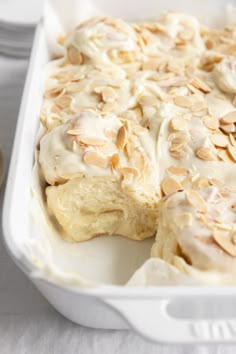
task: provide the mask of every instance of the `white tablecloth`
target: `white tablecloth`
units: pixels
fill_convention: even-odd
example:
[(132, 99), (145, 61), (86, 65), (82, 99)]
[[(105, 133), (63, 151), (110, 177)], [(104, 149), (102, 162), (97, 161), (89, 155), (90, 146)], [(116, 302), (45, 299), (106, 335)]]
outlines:
[[(99, 330), (90, 329), (75, 325), (64, 318), (51, 308), (25, 276), (19, 271), (6, 252), (2, 240), (2, 235), (0, 230), (0, 354), (74, 354), (152, 354), (156, 353), (171, 354), (203, 354), (207, 353), (236, 354), (236, 347), (230, 346), (196, 346), (192, 347), (186, 346), (179, 346), (157, 345), (145, 341), (131, 331)], [(27, 66), (27, 61), (0, 57), (0, 144), (3, 149), (5, 160), (9, 161), (17, 117)], [(4, 189), (3, 187), (0, 192), (0, 213)]]

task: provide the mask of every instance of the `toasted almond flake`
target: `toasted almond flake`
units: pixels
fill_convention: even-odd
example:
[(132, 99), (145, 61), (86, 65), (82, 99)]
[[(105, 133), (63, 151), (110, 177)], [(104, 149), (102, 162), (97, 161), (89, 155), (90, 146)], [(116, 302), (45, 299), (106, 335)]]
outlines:
[(64, 88), (57, 88), (59, 87), (51, 89), (45, 91), (44, 96), (46, 98), (54, 98), (58, 96), (64, 92)]
[(234, 136), (231, 134), (229, 134), (229, 140), (232, 146), (236, 146), (236, 142)]
[(175, 179), (167, 177), (161, 182), (161, 186), (162, 190), (165, 195), (169, 195), (176, 192), (181, 191), (183, 189), (180, 183), (178, 183)]
[(108, 164), (108, 159), (99, 154), (95, 151), (89, 151), (85, 153), (83, 161), (88, 165), (93, 165), (103, 169), (107, 168)]
[(67, 50), (68, 56), (68, 58), (71, 64), (78, 65), (80, 65), (82, 63), (83, 59), (82, 55), (80, 53), (74, 46), (70, 45)]
[(235, 108), (236, 106), (236, 94), (235, 96), (232, 103)]
[(232, 162), (231, 156), (227, 150), (222, 150), (218, 152), (218, 155), (219, 159), (220, 159), (226, 162)]
[(206, 223), (207, 222), (206, 217), (202, 214), (198, 215), (197, 214), (197, 219), (203, 223)]
[(119, 149), (124, 149), (124, 148), (127, 143), (128, 135), (127, 130), (124, 125), (122, 125), (119, 130), (118, 133), (117, 138), (117, 142), (116, 144)]
[(107, 103), (115, 101), (117, 99), (117, 95), (115, 91), (115, 90), (110, 87), (106, 87), (102, 89), (101, 94), (102, 92), (102, 97), (103, 101)]
[(206, 40), (205, 43), (206, 48), (210, 50), (211, 49), (214, 47), (214, 41), (213, 43), (212, 38), (211, 40), (210, 38)]
[(106, 157), (110, 156), (109, 157), (116, 153), (117, 152), (117, 148), (115, 144), (110, 141), (111, 142), (108, 142), (103, 145), (98, 147), (99, 148), (99, 152), (103, 155), (108, 156)]
[(228, 124), (235, 123), (236, 121), (236, 111), (231, 111), (233, 112), (230, 112), (220, 119), (220, 122), (223, 124)]
[(222, 134), (214, 134), (211, 136), (211, 140), (214, 145), (218, 147), (227, 147), (229, 145), (229, 141), (228, 137)]
[(170, 153), (171, 157), (178, 160), (182, 160), (186, 158), (187, 158), (188, 154), (182, 149), (178, 149), (174, 151), (171, 151)]
[(200, 79), (196, 77), (189, 83), (194, 86), (198, 89), (204, 92), (204, 93), (208, 93), (212, 90), (211, 89), (205, 82)]
[(229, 254), (230, 256), (235, 257), (236, 257), (236, 246), (230, 241), (229, 237), (229, 233), (223, 231), (217, 230), (215, 230), (213, 234), (213, 238), (218, 245), (219, 246), (220, 246), (222, 250)]
[(119, 154), (114, 154), (112, 155), (110, 161), (111, 159), (111, 164), (113, 169), (116, 169), (119, 164), (120, 158), (119, 159)]
[(121, 173), (124, 177), (128, 174), (130, 174), (136, 177), (140, 174), (139, 173), (138, 169), (130, 167), (125, 167), (121, 168), (118, 168), (117, 171)]
[(103, 104), (102, 108), (102, 112), (105, 113), (111, 112), (115, 110), (117, 105), (116, 102), (108, 102), (104, 104)]
[(53, 105), (51, 108), (51, 112), (57, 114), (58, 114), (62, 111), (61, 110), (57, 105)]
[(186, 108), (190, 108), (193, 104), (193, 100), (192, 100), (191, 96), (175, 96), (173, 99), (175, 104), (182, 107)]
[(236, 162), (236, 147), (234, 147), (230, 145), (228, 145), (227, 149), (230, 155), (235, 162)]
[(227, 134), (234, 133), (236, 130), (236, 128), (234, 124), (233, 123), (231, 124), (222, 124), (220, 127), (221, 131), (222, 131)]
[(193, 190), (186, 192), (186, 199), (189, 203), (191, 205), (199, 211), (205, 213), (207, 210), (207, 205), (205, 201), (199, 193)]
[(196, 117), (203, 117), (207, 115), (209, 113), (208, 108), (203, 109), (198, 111), (193, 112), (195, 118)]
[(209, 186), (209, 182), (207, 178), (203, 177), (199, 177), (196, 181), (193, 181), (193, 188), (200, 189), (204, 188)]
[(63, 95), (58, 97), (57, 97), (55, 101), (56, 105), (62, 109), (64, 109), (70, 107), (70, 105), (72, 100), (71, 96), (67, 95)]
[(72, 77), (71, 82), (73, 83), (77, 83), (85, 78), (85, 74), (81, 72), (80, 74), (80, 72), (76, 72), (76, 74)]
[(84, 137), (79, 139), (80, 143), (82, 143), (89, 146), (102, 146), (106, 144), (106, 140), (97, 138), (89, 137)]
[(213, 153), (211, 149), (207, 147), (202, 147), (197, 150), (196, 155), (201, 159), (207, 161), (215, 161), (216, 159), (216, 158)]
[(177, 176), (183, 176), (188, 175), (188, 170), (186, 168), (178, 166), (173, 166), (175, 165), (171, 166), (166, 170), (170, 173)]
[(104, 86), (98, 86), (94, 88), (94, 92), (98, 94), (101, 94), (103, 89), (104, 89)]
[(152, 59), (144, 63), (143, 64), (143, 70), (149, 70), (156, 71), (158, 68), (160, 64), (160, 60), (158, 59)]
[(187, 121), (184, 118), (180, 117), (174, 117), (176, 118), (172, 118), (171, 123), (171, 127), (175, 130), (182, 130), (186, 129), (187, 125)]
[(206, 103), (203, 101), (199, 101), (195, 103), (194, 103), (192, 107), (191, 106), (191, 111), (194, 112), (198, 112), (204, 110), (206, 107)]
[(186, 86), (190, 92), (191, 93), (201, 95), (202, 93), (202, 91), (201, 91), (192, 85), (191, 84), (187, 84)]
[(213, 178), (209, 179), (209, 181), (210, 185), (222, 187), (221, 186), (225, 185), (223, 184), (225, 183), (221, 180), (214, 178)]
[(232, 242), (235, 246), (236, 244), (236, 232), (234, 232), (232, 236)]
[(193, 219), (192, 214), (187, 212), (182, 212), (184, 213), (179, 213), (174, 216), (174, 221), (177, 226), (181, 229), (183, 229), (192, 225), (193, 221)]
[(211, 116), (205, 116), (203, 119), (204, 124), (208, 129), (215, 130), (219, 128), (219, 123), (218, 119), (215, 118)]
[(181, 147), (182, 149), (183, 143), (173, 143), (175, 144), (171, 143), (171, 145), (169, 149), (170, 152), (172, 152), (180, 149)]
[(80, 128), (76, 129), (71, 129), (66, 132), (68, 134), (74, 136), (76, 136), (82, 133), (82, 129)]
[(154, 96), (150, 96), (146, 95), (147, 96), (141, 96), (139, 100), (139, 103), (142, 105), (147, 106), (145, 105), (149, 106), (153, 106), (157, 104), (157, 100)]
[(190, 138), (189, 135), (184, 132), (176, 132), (171, 134), (170, 134), (168, 138), (169, 142), (170, 140), (172, 144), (180, 144), (185, 145), (188, 141), (189, 143)]
[(235, 213), (236, 211), (236, 204), (235, 202), (232, 206), (232, 209)]

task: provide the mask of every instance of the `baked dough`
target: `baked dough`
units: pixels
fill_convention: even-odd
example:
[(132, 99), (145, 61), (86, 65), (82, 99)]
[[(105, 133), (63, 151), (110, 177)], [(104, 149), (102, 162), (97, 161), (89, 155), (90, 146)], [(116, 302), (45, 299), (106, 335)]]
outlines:
[(52, 130), (41, 139), (39, 160), (46, 180), (51, 186), (46, 189), (48, 206), (68, 236), (76, 241), (83, 241), (99, 234), (119, 234), (134, 239), (143, 239), (151, 236), (155, 233), (156, 225), (157, 204), (160, 197), (158, 186), (158, 176), (155, 164), (155, 147), (147, 129), (135, 124), (123, 124), (115, 115), (111, 114), (104, 117), (98, 112), (88, 110), (80, 113), (78, 117), (66, 124), (58, 126)]
[(167, 261), (168, 263), (175, 264), (175, 257), (182, 257), (189, 264), (193, 267), (205, 271), (236, 272), (236, 232), (236, 191), (214, 186), (210, 186), (197, 191), (192, 190), (177, 192), (163, 199), (159, 206), (159, 218), (158, 231), (156, 237), (156, 241), (152, 248), (152, 257), (159, 257)]
[[(236, 31), (234, 26), (219, 30), (207, 28), (194, 17), (174, 12), (164, 13), (158, 20), (130, 24), (121, 20), (107, 17), (93, 18), (80, 25), (61, 41), (65, 51), (64, 57), (49, 64), (46, 71), (47, 77), (41, 116), (44, 132), (40, 141), (39, 162), (47, 185), (46, 192), (48, 211), (62, 228), (66, 238), (75, 241), (84, 241), (101, 234), (119, 234), (137, 241), (152, 236), (157, 230), (155, 243), (152, 249), (152, 257), (160, 258), (169, 265), (172, 273), (173, 265), (183, 273), (193, 272), (199, 280), (203, 275), (207, 284), (207, 271), (225, 274), (234, 271), (236, 255), (235, 247), (236, 159), (236, 112), (235, 49)], [(215, 282), (211, 272), (211, 283)], [(231, 284), (232, 276), (226, 281)]]

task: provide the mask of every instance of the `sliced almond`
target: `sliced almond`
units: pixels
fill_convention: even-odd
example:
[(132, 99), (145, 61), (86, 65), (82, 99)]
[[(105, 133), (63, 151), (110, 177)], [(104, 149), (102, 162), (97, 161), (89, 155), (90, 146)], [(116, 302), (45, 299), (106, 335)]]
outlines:
[(192, 214), (187, 212), (182, 212), (184, 213), (179, 213), (174, 216), (174, 221), (177, 226), (181, 229), (183, 229), (192, 225), (193, 221), (193, 219)]
[(216, 159), (216, 158), (213, 153), (211, 149), (207, 147), (203, 147), (199, 149), (198, 149), (196, 153), (197, 156), (201, 159), (207, 161), (215, 161)]
[(232, 162), (231, 156), (227, 150), (221, 150), (218, 152), (218, 156), (220, 160), (222, 160), (226, 162)]
[(119, 149), (124, 149), (124, 148), (127, 143), (128, 135), (127, 130), (124, 125), (122, 125), (119, 130), (118, 133), (117, 138), (117, 142), (116, 144)]
[(182, 160), (187, 158), (188, 154), (184, 150), (180, 148), (181, 149), (174, 150), (176, 151), (171, 151), (170, 153), (171, 157), (178, 160)]
[(175, 130), (185, 130), (187, 126), (187, 122), (184, 118), (180, 117), (174, 117), (176, 118), (172, 118), (171, 123), (171, 127)]
[(194, 112), (199, 112), (200, 115), (200, 111), (204, 110), (205, 113), (206, 105), (205, 101), (199, 101), (195, 103), (194, 103), (192, 107), (191, 106), (191, 111)]
[(234, 133), (236, 130), (236, 128), (234, 124), (233, 123), (231, 124), (222, 124), (220, 127), (221, 131), (222, 131), (227, 134)]
[(193, 39), (194, 35), (194, 33), (192, 29), (190, 28), (184, 28), (184, 30), (180, 32), (179, 33), (178, 35), (181, 40), (185, 41), (189, 41)]
[(166, 177), (161, 183), (161, 186), (162, 190), (165, 195), (169, 195), (176, 192), (181, 191), (183, 189), (180, 183), (178, 183), (175, 179)]
[(208, 93), (212, 90), (211, 89), (205, 82), (200, 79), (196, 77), (189, 83), (194, 86), (198, 89), (204, 92), (204, 93)]
[(149, 70), (156, 71), (158, 68), (160, 64), (160, 60), (158, 59), (152, 59), (148, 61), (143, 64), (143, 70)]
[(178, 132), (176, 133), (170, 134), (170, 136), (168, 138), (169, 142), (170, 140), (172, 144), (179, 144), (184, 145), (189, 142), (190, 138), (190, 136), (184, 132)]
[(51, 112), (56, 114), (60, 114), (61, 110), (57, 105), (53, 105), (51, 108)]
[(231, 111), (233, 112), (230, 112), (220, 119), (220, 122), (224, 124), (228, 124), (235, 123), (236, 121), (236, 111)]
[(178, 150), (181, 148), (182, 148), (183, 144), (184, 143), (171, 143), (169, 150), (171, 152)]
[(68, 134), (74, 136), (76, 136), (82, 133), (82, 129), (80, 128), (76, 129), (71, 129), (66, 132)]
[(62, 109), (64, 109), (70, 107), (71, 101), (72, 101), (72, 97), (68, 95), (63, 95), (58, 97), (57, 97), (55, 101), (56, 105)]
[(205, 201), (199, 193), (193, 190), (186, 192), (186, 199), (189, 203), (191, 205), (199, 211), (205, 213), (207, 210), (207, 205)]
[(44, 94), (44, 97), (47, 98), (54, 98), (58, 96), (64, 92), (64, 89), (62, 88), (54, 88), (52, 89), (46, 90)]
[(236, 246), (230, 241), (229, 237), (229, 233), (223, 231), (217, 230), (213, 232), (213, 238), (218, 245), (219, 247), (220, 245), (221, 249), (231, 256), (234, 257), (236, 257)]
[(235, 96), (232, 103), (235, 108), (236, 106), (236, 94)]
[(236, 244), (236, 232), (234, 232), (232, 236), (232, 242), (235, 246)]
[(205, 116), (203, 119), (204, 124), (208, 129), (215, 130), (219, 128), (219, 123), (218, 119), (215, 118), (211, 116)]
[(141, 105), (148, 106), (155, 106), (157, 103), (157, 99), (155, 97), (146, 95), (147, 96), (141, 96), (139, 100), (139, 102)]
[(133, 175), (137, 177), (139, 175), (139, 171), (135, 168), (129, 167), (125, 167), (117, 169), (117, 171), (124, 175), (124, 176), (128, 174), (129, 174)]
[(117, 105), (116, 102), (108, 102), (104, 104), (103, 104), (102, 108), (102, 112), (105, 113), (113, 112), (116, 108)]
[(235, 202), (232, 206), (232, 209), (235, 213), (236, 211), (236, 204)]
[(104, 134), (110, 139), (115, 139), (117, 135), (118, 134), (114, 131), (109, 129), (105, 129)]
[(197, 180), (193, 181), (193, 188), (200, 189), (204, 188), (209, 186), (209, 182), (207, 178), (203, 177), (198, 178)]
[(175, 96), (173, 99), (175, 104), (182, 107), (186, 108), (190, 108), (193, 104), (193, 100), (192, 100), (191, 96)]
[(71, 64), (78, 65), (82, 64), (83, 58), (81, 54), (74, 46), (71, 45), (67, 48), (68, 58)]
[(102, 89), (101, 94), (102, 92), (102, 97), (103, 101), (107, 103), (115, 101), (117, 99), (117, 95), (115, 91), (115, 90), (110, 87), (106, 87)]
[(232, 146), (236, 146), (236, 142), (234, 136), (231, 134), (229, 134), (229, 140)]
[(107, 142), (103, 145), (98, 147), (99, 148), (99, 152), (103, 155), (111, 157), (111, 156), (117, 152), (117, 146), (113, 143), (110, 141), (111, 142)]
[(177, 176), (183, 176), (188, 175), (188, 170), (186, 168), (178, 166), (173, 166), (175, 165), (171, 166), (166, 170), (170, 173)]
[(208, 38), (205, 42), (205, 44), (206, 48), (210, 50), (211, 49), (214, 47), (214, 43), (212, 39)]
[(236, 147), (229, 145), (228, 145), (227, 149), (230, 155), (235, 162), (236, 162)]
[(223, 147), (223, 148), (228, 146), (229, 145), (229, 141), (228, 137), (222, 134), (214, 134), (211, 136), (211, 140), (214, 145), (218, 147)]
[(119, 159), (119, 154), (113, 154), (111, 157), (111, 164), (113, 169), (116, 169), (119, 164), (120, 158)]
[(93, 165), (103, 169), (107, 168), (108, 164), (108, 159), (99, 154), (95, 151), (90, 151), (86, 152), (83, 159), (86, 164), (89, 165)]
[(225, 185), (223, 184), (225, 183), (221, 180), (214, 178), (213, 178), (209, 179), (209, 181), (210, 185), (222, 187), (221, 186)]
[(97, 138), (89, 137), (84, 137), (79, 139), (80, 143), (82, 143), (89, 146), (102, 146), (106, 144), (106, 140)]

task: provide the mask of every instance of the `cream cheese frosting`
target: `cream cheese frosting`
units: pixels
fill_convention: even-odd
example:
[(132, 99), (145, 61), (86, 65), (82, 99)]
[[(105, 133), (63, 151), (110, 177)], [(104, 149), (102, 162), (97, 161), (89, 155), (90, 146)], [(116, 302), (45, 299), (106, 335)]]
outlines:
[[(96, 17), (80, 25), (61, 42), (66, 52), (64, 57), (49, 64), (40, 119), (45, 130), (40, 142), (39, 161), (44, 177), (48, 185), (46, 192), (49, 208), (69, 238), (78, 241), (86, 240), (101, 233), (113, 234), (117, 233), (129, 238), (138, 239), (149, 237), (158, 229), (151, 257), (157, 257), (185, 272), (188, 267), (197, 270), (191, 274), (212, 271), (227, 273), (233, 270), (236, 255), (234, 247), (235, 210), (231, 208), (235, 204), (236, 146), (236, 61), (235, 53), (236, 27), (232, 26), (221, 30), (212, 29), (202, 25), (194, 16), (168, 11), (157, 20), (140, 23), (126, 23), (122, 20), (106, 17)], [(83, 203), (75, 202), (75, 198), (86, 198), (81, 189), (86, 190), (90, 212), (83, 221)], [(118, 190), (116, 211), (107, 197), (105, 184), (111, 194)], [(103, 191), (104, 197), (92, 198), (89, 193), (89, 182), (94, 195), (95, 187)], [(205, 205), (205, 210), (197, 210), (193, 204), (196, 199)], [(87, 228), (86, 223), (91, 223), (96, 216), (95, 228)], [(124, 199), (129, 206), (130, 215), (124, 206)], [(146, 218), (141, 218), (142, 207)], [(77, 222), (79, 215), (81, 223)]]

